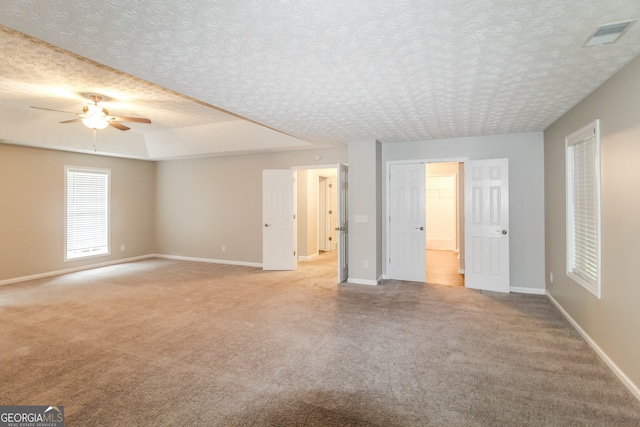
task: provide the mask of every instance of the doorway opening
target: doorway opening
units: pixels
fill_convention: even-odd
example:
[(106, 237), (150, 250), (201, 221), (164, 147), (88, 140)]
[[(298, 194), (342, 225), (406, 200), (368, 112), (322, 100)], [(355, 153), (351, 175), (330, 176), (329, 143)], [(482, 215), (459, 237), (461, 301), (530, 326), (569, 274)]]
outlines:
[(339, 222), (338, 199), (338, 167), (325, 167), (318, 169), (297, 169), (296, 174), (296, 186), (297, 196), (296, 209), (297, 213), (296, 217), (297, 235), (296, 241), (298, 261), (325, 265), (337, 271), (338, 267), (338, 232)]
[[(327, 253), (336, 252), (335, 245), (325, 243), (337, 241), (337, 284), (348, 280), (348, 165), (340, 163), (336, 165), (320, 166), (315, 168), (263, 169), (263, 270), (295, 270), (299, 259), (307, 261), (320, 254), (319, 231), (320, 226), (319, 201), (321, 178), (325, 187), (325, 211), (328, 205), (336, 215), (323, 213), (322, 229), (326, 231), (323, 240), (323, 247)], [(337, 202), (331, 198), (334, 179), (337, 197)], [(329, 229), (336, 221), (337, 216), (336, 236)], [(331, 208), (335, 202), (336, 208)]]
[(425, 205), (426, 217), (425, 221), (426, 253), (426, 283), (454, 286), (464, 286), (464, 270), (461, 261), (461, 246), (464, 224), (462, 217), (464, 199), (463, 182), (462, 176), (464, 164), (459, 162), (425, 163)]
[(460, 253), (458, 274), (464, 274), (464, 287), (475, 289), (508, 293), (510, 288), (509, 279), (509, 185), (508, 158), (473, 160), (463, 159), (395, 161), (387, 162), (387, 221), (382, 225), (386, 227), (386, 278), (405, 281), (426, 282), (426, 223), (427, 219), (426, 206), (426, 163), (458, 163), (458, 204), (459, 232), (457, 237)]

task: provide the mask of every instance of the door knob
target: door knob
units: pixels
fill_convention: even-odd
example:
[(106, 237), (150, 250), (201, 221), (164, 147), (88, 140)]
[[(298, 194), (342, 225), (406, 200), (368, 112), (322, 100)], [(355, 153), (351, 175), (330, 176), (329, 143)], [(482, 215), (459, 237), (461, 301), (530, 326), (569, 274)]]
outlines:
[(415, 228), (418, 230), (419, 230), (423, 231), (424, 229), (424, 227), (422, 226), (418, 227)]
[(265, 227), (268, 227), (272, 224), (265, 223), (267, 224), (264, 224)]
[(501, 230), (501, 232), (504, 236), (505, 235), (507, 234), (507, 230)]

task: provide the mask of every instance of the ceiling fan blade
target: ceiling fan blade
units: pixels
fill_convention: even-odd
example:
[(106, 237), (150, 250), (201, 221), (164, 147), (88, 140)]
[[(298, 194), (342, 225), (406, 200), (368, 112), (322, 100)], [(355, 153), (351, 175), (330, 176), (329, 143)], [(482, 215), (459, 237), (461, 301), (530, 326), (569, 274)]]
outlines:
[(77, 113), (66, 111), (53, 109), (41, 107), (31, 106), (31, 108), (44, 110), (58, 112), (66, 113), (71, 114), (77, 115)]
[(112, 120), (124, 122), (128, 122), (147, 123), (151, 123), (150, 119), (145, 118), (125, 117), (113, 117)]
[(82, 118), (75, 118), (77, 119), (73, 119), (59, 122), (60, 123), (72, 123), (82, 121)]
[(109, 121), (109, 126), (111, 126), (120, 130), (125, 131), (129, 130), (130, 128), (114, 121)]

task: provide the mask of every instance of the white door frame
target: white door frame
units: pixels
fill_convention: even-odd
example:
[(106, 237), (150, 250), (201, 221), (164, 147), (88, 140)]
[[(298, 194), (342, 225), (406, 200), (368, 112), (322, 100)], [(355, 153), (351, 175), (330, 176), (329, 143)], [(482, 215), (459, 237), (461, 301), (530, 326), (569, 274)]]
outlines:
[[(387, 161), (385, 167), (385, 219), (383, 222), (383, 231), (386, 241), (385, 245), (384, 262), (383, 264), (385, 269), (383, 278), (388, 279), (389, 261), (390, 247), (391, 241), (389, 231), (389, 220), (391, 211), (390, 202), (390, 195), (391, 187), (389, 178), (391, 165), (406, 164), (424, 164), (426, 168), (426, 163), (463, 163), (470, 159), (467, 157), (457, 157), (453, 158), (429, 158), (423, 159), (395, 160)], [(464, 253), (464, 242), (461, 242), (460, 252)]]

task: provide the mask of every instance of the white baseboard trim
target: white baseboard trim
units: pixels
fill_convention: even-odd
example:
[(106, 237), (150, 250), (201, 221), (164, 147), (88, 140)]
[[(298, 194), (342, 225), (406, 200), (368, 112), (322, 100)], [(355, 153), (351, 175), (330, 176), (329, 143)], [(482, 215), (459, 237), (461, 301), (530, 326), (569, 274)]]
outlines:
[(262, 268), (262, 263), (245, 262), (241, 261), (223, 260), (203, 258), (193, 257), (189, 257), (173, 255), (159, 254), (154, 254), (153, 257), (168, 259), (187, 261), (201, 262), (210, 263), (232, 265), (244, 266), (253, 267), (257, 267)]
[(459, 269), (458, 270), (458, 274), (465, 274), (465, 269), (461, 268)]
[(317, 253), (312, 254), (308, 256), (298, 256), (298, 260), (301, 261), (305, 261), (310, 260), (318, 256), (320, 254), (316, 252)]
[(110, 261), (71, 268), (32, 275), (3, 280), (0, 281), (0, 286), (32, 280), (65, 274), (113, 265), (131, 262), (154, 257), (157, 255), (149, 254), (145, 255)]
[(546, 291), (547, 290), (538, 288), (516, 287), (510, 287), (509, 290), (512, 293), (530, 294), (539, 295), (546, 295)]
[(374, 280), (360, 279), (352, 278), (348, 278), (346, 283), (352, 284), (369, 285), (374, 286), (378, 285), (378, 281)]
[(640, 402), (640, 387), (632, 382), (631, 380), (604, 351), (598, 345), (580, 326), (548, 292), (545, 292), (547, 297), (574, 328), (580, 334), (596, 353), (613, 372), (618, 378), (630, 391)]

